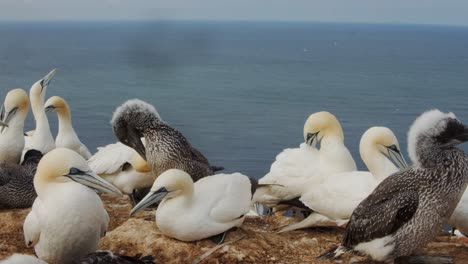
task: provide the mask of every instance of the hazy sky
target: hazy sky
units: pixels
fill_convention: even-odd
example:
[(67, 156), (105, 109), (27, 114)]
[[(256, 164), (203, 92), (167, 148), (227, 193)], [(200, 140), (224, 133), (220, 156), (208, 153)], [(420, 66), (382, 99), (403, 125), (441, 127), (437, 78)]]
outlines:
[(64, 0), (0, 0), (0, 20), (113, 20), (170, 19), (237, 20), (292, 20), (366, 22), (382, 22), (468, 25), (468, 0), (78, 0), (74, 1)]

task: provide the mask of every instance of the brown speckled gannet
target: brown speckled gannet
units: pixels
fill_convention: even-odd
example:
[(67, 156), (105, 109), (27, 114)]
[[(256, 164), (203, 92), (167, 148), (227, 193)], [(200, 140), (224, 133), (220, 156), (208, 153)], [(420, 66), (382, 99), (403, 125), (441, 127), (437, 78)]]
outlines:
[(466, 187), (468, 179), (468, 158), (463, 151), (454, 146), (468, 140), (468, 127), (461, 123), (453, 113), (443, 113), (438, 110), (431, 110), (418, 117), (411, 127), (408, 134), (408, 149), (411, 159), (416, 163), (413, 167), (391, 175), (387, 178), (364, 200), (359, 205), (353, 213), (348, 224), (340, 246), (322, 254), (320, 258), (329, 258), (336, 257), (349, 250), (353, 250), (369, 256), (374, 260), (392, 263), (398, 258), (409, 256), (432, 240), (443, 227), (457, 205)]
[[(217, 167), (210, 166), (207, 158), (197, 150), (193, 148), (186, 138), (177, 130), (173, 128), (161, 119), (155, 108), (151, 105), (143, 101), (137, 99), (133, 99), (126, 102), (116, 109), (111, 122), (112, 124), (114, 133), (120, 142), (131, 147), (137, 151), (139, 155), (147, 161), (155, 175), (158, 176), (165, 171), (173, 168), (182, 170), (188, 173), (194, 181), (209, 175), (213, 175), (215, 171), (222, 169)], [(146, 143), (146, 149), (141, 140), (144, 136)]]

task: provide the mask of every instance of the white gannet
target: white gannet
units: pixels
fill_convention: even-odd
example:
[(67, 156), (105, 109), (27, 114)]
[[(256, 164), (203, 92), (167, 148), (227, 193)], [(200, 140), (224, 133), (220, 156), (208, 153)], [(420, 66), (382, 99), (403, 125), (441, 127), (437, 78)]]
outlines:
[[(111, 122), (112, 124), (114, 133), (120, 142), (135, 149), (139, 155), (147, 161), (156, 176), (169, 169), (175, 168), (183, 170), (190, 174), (195, 181), (209, 175), (213, 175), (215, 171), (223, 169), (224, 168), (211, 166), (206, 157), (197, 150), (193, 148), (186, 138), (177, 130), (173, 128), (161, 119), (155, 108), (151, 105), (143, 101), (136, 99), (127, 101), (116, 109)], [(146, 149), (141, 140), (143, 136), (146, 141)]]
[(31, 207), (37, 195), (34, 189), (33, 180), (36, 169), (39, 162), (43, 155), (37, 150), (28, 150), (21, 165), (13, 163), (4, 162), (0, 162), (0, 208), (26, 208)]
[(399, 170), (408, 167), (401, 153), (397, 138), (391, 130), (385, 127), (371, 127), (361, 137), (359, 149), (361, 157), (369, 171), (359, 171), (345, 172), (331, 175), (326, 177), (323, 183), (307, 185), (306, 190), (299, 199), (303, 204), (313, 211), (311, 215), (302, 221), (283, 228), (280, 232), (285, 232), (317, 225), (323, 226), (324, 225), (315, 214), (320, 214), (334, 221), (339, 225), (345, 224), (358, 204), (368, 196), (383, 179)]
[(34, 202), (32, 210), (26, 218), (23, 226), (26, 245), (30, 247), (34, 247), (36, 255), (41, 259), (50, 263), (69, 263), (97, 250), (99, 239), (104, 236), (109, 222), (109, 216), (95, 190), (121, 195), (120, 191), (92, 172), (84, 159), (77, 153), (71, 150), (63, 148), (57, 148), (46, 154), (39, 163), (34, 180), (34, 187), (38, 196)]
[(239, 173), (229, 174), (219, 174), (202, 178), (194, 183), (190, 175), (183, 171), (176, 169), (170, 169), (160, 175), (156, 180), (148, 195), (139, 202), (131, 211), (131, 215), (155, 203), (161, 201), (156, 212), (156, 222), (159, 229), (164, 235), (183, 241), (195, 241), (221, 234), (234, 227), (238, 227), (243, 223), (245, 216), (249, 211), (251, 196), (251, 184), (249, 178)]
[(0, 134), (0, 161), (13, 163), (15, 164), (19, 164), (25, 143), (23, 132), (24, 130), (24, 124), (28, 111), (29, 104), (28, 101), (28, 97), (26, 93), (23, 89), (16, 89), (9, 91), (5, 98), (2, 110), (3, 122), (9, 127), (2, 127)]
[(114, 144), (110, 144), (104, 147), (97, 148), (98, 150), (88, 161), (90, 168), (97, 174), (115, 186), (125, 194), (131, 194), (136, 189), (147, 188), (152, 186), (156, 177), (152, 172), (145, 160), (133, 149), (119, 142)]
[(47, 264), (47, 263), (39, 259), (34, 256), (30, 255), (17, 254), (13, 254), (13, 255), (5, 259), (0, 261), (0, 264)]
[[(303, 189), (305, 181), (312, 181), (319, 183), (324, 180), (325, 176), (341, 172), (356, 171), (356, 165), (349, 151), (344, 144), (344, 135), (340, 123), (335, 116), (328, 112), (318, 112), (309, 116), (304, 126), (304, 137), (305, 143), (302, 143), (299, 148), (285, 150), (278, 155), (268, 174), (259, 180), (259, 184), (278, 184), (259, 188), (254, 195), (254, 201), (269, 206), (274, 206), (281, 201), (286, 201), (296, 198), (306, 190)], [(318, 142), (321, 142), (319, 151), (315, 147)]]
[(55, 144), (57, 148), (67, 148), (75, 151), (85, 158), (87, 161), (91, 156), (91, 154), (87, 147), (80, 141), (72, 125), (71, 118), (71, 112), (67, 102), (62, 98), (57, 96), (53, 96), (47, 100), (44, 107), (46, 112), (56, 112), (58, 117), (58, 133), (56, 137)]
[(47, 88), (51, 80), (54, 76), (56, 72), (56, 68), (49, 73), (42, 79), (33, 84), (30, 90), (30, 98), (32, 111), (35, 119), (36, 124), (36, 128), (31, 138), (27, 142), (25, 147), (25, 151), (32, 149), (39, 150), (44, 154), (55, 148), (55, 144), (54, 139), (51, 133), (46, 113), (44, 107), (45, 96)]
[(468, 237), (468, 190), (465, 190), (464, 194), (463, 195), (453, 213), (450, 218), (448, 223), (454, 228), (458, 229), (459, 232), (463, 235)]
[(449, 219), (467, 186), (468, 178), (468, 158), (464, 152), (455, 146), (468, 140), (468, 127), (461, 123), (453, 113), (443, 113), (438, 110), (431, 110), (420, 115), (409, 129), (408, 136), (408, 152), (416, 165), (407, 169), (391, 175), (382, 181), (368, 197), (360, 203), (353, 213), (348, 224), (340, 246), (322, 254), (319, 258), (331, 258), (336, 257), (347, 251), (355, 251), (368, 256), (374, 260), (392, 263), (397, 259), (410, 256), (429, 242), (433, 240)]

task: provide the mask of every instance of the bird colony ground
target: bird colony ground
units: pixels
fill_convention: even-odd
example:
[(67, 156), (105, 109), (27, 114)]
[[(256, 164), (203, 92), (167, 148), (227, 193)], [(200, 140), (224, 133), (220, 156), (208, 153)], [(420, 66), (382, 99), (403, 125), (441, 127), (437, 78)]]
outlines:
[[(315, 260), (316, 256), (339, 242), (344, 229), (332, 228), (311, 228), (278, 235), (274, 232), (277, 228), (296, 220), (290, 217), (278, 216), (266, 216), (264, 217), (248, 217), (241, 228), (228, 234), (225, 242), (236, 241), (218, 249), (208, 256), (202, 259), (201, 263), (320, 263), (324, 264), (335, 263), (370, 263), (359, 257), (347, 255), (337, 260), (321, 261)], [(190, 243), (182, 242), (163, 236), (156, 227), (153, 212), (141, 212), (136, 217), (128, 218), (131, 207), (127, 198), (103, 196), (103, 200), (110, 216), (110, 225), (107, 234), (101, 241), (100, 249), (107, 250), (123, 254), (132, 255), (140, 253), (154, 256), (157, 263), (189, 263), (196, 259), (198, 260), (216, 246), (212, 241), (206, 240)], [(34, 254), (34, 250), (26, 248), (23, 237), (22, 226), (25, 218), (30, 209), (18, 209), (16, 210), (0, 210), (0, 260), (14, 253)], [(454, 263), (468, 263), (468, 240), (464, 238), (450, 237), (442, 234), (419, 253), (423, 255), (448, 256), (453, 258)]]

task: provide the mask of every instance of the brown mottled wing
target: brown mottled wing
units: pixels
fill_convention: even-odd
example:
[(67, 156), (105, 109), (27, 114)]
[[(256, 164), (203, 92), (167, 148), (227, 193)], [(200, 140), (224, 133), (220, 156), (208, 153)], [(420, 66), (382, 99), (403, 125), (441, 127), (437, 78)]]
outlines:
[(197, 161), (207, 165), (209, 165), (209, 162), (207, 158), (199, 151), (196, 148), (192, 147), (191, 148), (192, 158)]
[(353, 213), (348, 224), (342, 241), (342, 245), (348, 248), (352, 248), (360, 243), (387, 236), (395, 232), (408, 221), (409, 221), (414, 214), (418, 206), (418, 193), (416, 188), (412, 188), (408, 181), (414, 175), (407, 175), (417, 173), (412, 168), (392, 175), (382, 181), (370, 195), (360, 203)]

